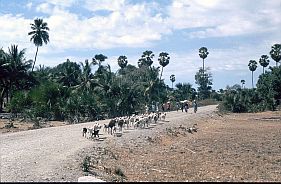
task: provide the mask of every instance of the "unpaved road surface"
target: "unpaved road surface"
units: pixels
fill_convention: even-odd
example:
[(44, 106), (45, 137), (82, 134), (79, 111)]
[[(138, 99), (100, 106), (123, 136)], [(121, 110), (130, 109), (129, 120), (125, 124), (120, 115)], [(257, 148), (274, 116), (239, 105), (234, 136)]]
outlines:
[[(90, 140), (82, 137), (82, 127), (92, 126), (95, 122), (86, 123), (10, 133), (0, 135), (1, 145), (1, 182), (34, 181), (77, 181), (78, 177), (88, 174), (96, 176), (107, 181), (116, 181), (114, 169), (118, 166), (126, 176), (121, 179), (128, 181), (246, 181), (281, 181), (281, 128), (280, 111), (273, 114), (251, 114), (219, 116), (216, 112), (216, 106), (200, 107), (198, 113), (191, 113), (192, 109), (187, 113), (179, 111), (167, 113), (166, 121), (160, 121), (146, 129), (124, 130), (122, 137), (114, 137), (102, 132), (99, 140)], [(91, 156), (90, 173), (84, 173), (81, 166), (84, 156)], [(197, 122), (199, 128), (198, 132), (191, 134), (179, 127), (189, 127)], [(108, 123), (108, 120), (97, 121), (101, 124)], [(275, 116), (275, 118), (267, 120), (262, 118)]]

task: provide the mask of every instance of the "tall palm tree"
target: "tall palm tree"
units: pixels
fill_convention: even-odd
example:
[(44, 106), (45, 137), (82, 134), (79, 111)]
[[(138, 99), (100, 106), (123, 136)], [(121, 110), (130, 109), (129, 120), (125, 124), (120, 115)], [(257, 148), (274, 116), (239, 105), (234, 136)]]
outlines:
[(257, 66), (257, 62), (254, 60), (250, 60), (248, 65), (249, 67), (249, 69), (252, 73), (252, 88), (254, 88), (253, 81), (253, 72), (256, 70)]
[(175, 81), (175, 75), (173, 73), (170, 77), (170, 79), (172, 83), (172, 90), (173, 88), (173, 84)]
[(33, 41), (34, 44), (37, 48), (34, 61), (32, 68), (32, 72), (34, 68), (34, 66), (36, 62), (38, 51), (39, 46), (41, 46), (43, 45), (43, 41), (46, 45), (49, 41), (49, 32), (48, 34), (49, 29), (47, 23), (42, 21), (44, 20), (42, 19), (38, 18), (34, 20), (34, 23), (30, 24), (31, 26), (32, 31), (27, 34), (32, 36), (31, 37), (30, 41)]
[(268, 66), (270, 61), (268, 56), (266, 55), (262, 55), (260, 59), (259, 60), (260, 65), (263, 67), (263, 75), (264, 73), (264, 68)]
[(274, 44), (272, 47), (271, 52), (270, 50), (270, 55), (272, 59), (276, 62), (276, 67), (277, 65), (277, 64), (281, 59), (281, 44)]
[(154, 56), (153, 52), (151, 51), (147, 51), (149, 50), (145, 51), (144, 51), (141, 57), (138, 62), (138, 65), (139, 67), (144, 66), (150, 67), (153, 63), (153, 60), (152, 60)]
[(119, 66), (120, 66), (121, 69), (125, 68), (127, 65), (128, 61), (126, 56), (119, 56), (117, 61)]
[(163, 67), (162, 68), (160, 76), (160, 82), (161, 80), (162, 75), (163, 71), (163, 68), (169, 64), (169, 60), (170, 60), (169, 54), (165, 52), (161, 52), (159, 55), (158, 62), (159, 60), (159, 64)]
[(245, 82), (245, 80), (243, 78), (241, 81), (241, 88), (243, 89)]
[(207, 57), (209, 53), (206, 47), (201, 47), (199, 50), (199, 55), (201, 59), (202, 57), (203, 61), (203, 77), (204, 75), (204, 61)]

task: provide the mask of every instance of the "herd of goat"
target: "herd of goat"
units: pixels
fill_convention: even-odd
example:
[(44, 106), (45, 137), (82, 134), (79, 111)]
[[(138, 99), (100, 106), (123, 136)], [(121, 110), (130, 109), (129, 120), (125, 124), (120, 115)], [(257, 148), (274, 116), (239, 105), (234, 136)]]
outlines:
[[(117, 129), (121, 132), (122, 132), (123, 128), (127, 128), (128, 129), (131, 127), (135, 128), (133, 129), (139, 128), (143, 128), (148, 127), (150, 123), (155, 123), (159, 120), (165, 121), (166, 116), (166, 112), (160, 112), (154, 113), (156, 112), (152, 113), (144, 113), (146, 114), (128, 116), (118, 117), (111, 119), (110, 120), (108, 124), (104, 124), (103, 129), (103, 131), (108, 133), (112, 135), (112, 134), (116, 133)], [(83, 137), (89, 138), (98, 137), (99, 137), (99, 132), (102, 128), (102, 126), (97, 123), (92, 127), (90, 128), (83, 128)]]

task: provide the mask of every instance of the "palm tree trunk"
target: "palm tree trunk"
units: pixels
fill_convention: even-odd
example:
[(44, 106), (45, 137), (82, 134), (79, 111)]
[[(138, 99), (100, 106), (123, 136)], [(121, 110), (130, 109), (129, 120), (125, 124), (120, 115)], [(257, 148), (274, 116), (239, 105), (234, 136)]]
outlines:
[(253, 81), (253, 70), (252, 73), (252, 88), (254, 88)]
[(34, 67), (37, 57), (38, 51), (38, 47), (37, 45), (36, 55), (35, 53), (35, 58), (32, 68), (32, 73), (34, 68)]
[(203, 78), (205, 78), (204, 75), (204, 58), (203, 61)]
[(161, 80), (161, 79), (163, 71), (163, 65), (162, 68), (160, 76), (160, 82)]
[(263, 75), (264, 73), (264, 66), (263, 68)]

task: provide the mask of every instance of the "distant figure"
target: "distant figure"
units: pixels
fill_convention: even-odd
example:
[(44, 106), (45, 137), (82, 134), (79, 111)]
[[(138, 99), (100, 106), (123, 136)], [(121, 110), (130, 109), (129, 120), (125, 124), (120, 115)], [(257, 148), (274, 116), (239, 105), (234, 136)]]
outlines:
[(184, 106), (183, 102), (181, 105), (181, 109), (183, 113)]
[(170, 111), (171, 109), (171, 104), (169, 102), (167, 105), (167, 111)]
[(194, 109), (194, 113), (198, 112), (197, 111), (197, 104), (196, 100), (194, 100), (193, 105)]
[(188, 103), (185, 103), (184, 108), (186, 113), (188, 113), (188, 107), (189, 109)]
[(145, 105), (145, 110), (147, 114), (149, 110), (149, 109), (147, 105)]
[(152, 109), (151, 107), (153, 114), (155, 111), (155, 106), (156, 105), (152, 104)]
[(179, 107), (179, 102), (176, 102), (176, 107), (178, 113)]
[(165, 111), (164, 104), (162, 104), (162, 111), (164, 112)]
[(159, 102), (156, 102), (156, 112), (159, 112)]

